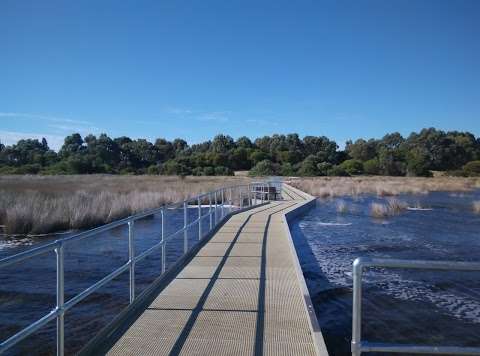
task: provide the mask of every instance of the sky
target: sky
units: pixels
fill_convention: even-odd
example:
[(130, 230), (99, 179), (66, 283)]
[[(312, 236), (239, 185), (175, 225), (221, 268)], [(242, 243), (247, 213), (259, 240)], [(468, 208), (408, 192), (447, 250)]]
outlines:
[(39, 1), (1, 0), (0, 5), (0, 142), (10, 144), (21, 138), (46, 138), (52, 148), (59, 149), (65, 136), (74, 132), (99, 134), (104, 132), (113, 137), (185, 139), (190, 143), (202, 142), (221, 132), (236, 138), (244, 135), (254, 138), (275, 133), (297, 133), (301, 135), (324, 135), (336, 140), (341, 147), (347, 139), (379, 138), (387, 133), (397, 131), (404, 135), (425, 127), (466, 131), (480, 136), (480, 1), (444, 0), (308, 1), (191, 0), (161, 1), (104, 0), (100, 1)]

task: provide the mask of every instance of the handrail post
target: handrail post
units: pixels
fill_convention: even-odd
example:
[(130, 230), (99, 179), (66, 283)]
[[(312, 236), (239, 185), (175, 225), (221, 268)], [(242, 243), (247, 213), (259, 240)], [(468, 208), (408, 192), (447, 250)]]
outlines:
[(161, 213), (161, 239), (162, 243), (161, 250), (161, 259), (162, 257), (161, 264), (161, 274), (165, 273), (166, 267), (166, 244), (164, 238), (164, 227), (165, 211), (164, 213), (165, 208), (162, 208)]
[(187, 203), (186, 200), (183, 204), (184, 226), (184, 253), (187, 253), (188, 249), (188, 237), (187, 226), (188, 222), (187, 211)]
[(352, 356), (360, 356), (362, 352), (361, 349), (361, 330), (362, 318), (361, 313), (362, 307), (361, 303), (362, 297), (362, 283), (363, 265), (357, 258), (353, 263), (353, 292), (352, 315), (352, 337), (351, 346)]
[(223, 220), (224, 214), (224, 206), (225, 200), (224, 202), (225, 197), (224, 190), (222, 187), (221, 192), (221, 217)]
[(198, 240), (201, 240), (202, 236), (202, 219), (201, 204), (201, 200), (199, 196), (197, 200), (198, 208)]
[(134, 242), (134, 221), (133, 219), (128, 222), (128, 229), (129, 251), (129, 288), (130, 304), (134, 302), (135, 296), (135, 260), (134, 255), (135, 257)]
[(241, 189), (239, 190), (240, 202), (240, 209), (243, 209), (243, 190)]
[(270, 182), (268, 182), (267, 185), (267, 199), (270, 203)]
[(214, 208), (214, 221), (216, 227), (217, 224), (217, 191), (215, 191), (214, 194), (215, 207)]
[(212, 198), (211, 193), (208, 194), (209, 200), (209, 218), (210, 232), (213, 228), (212, 213)]
[(252, 185), (250, 184), (248, 184), (248, 205), (251, 206), (253, 205), (251, 190), (252, 190)]
[(57, 317), (57, 340), (56, 338), (57, 346), (57, 356), (64, 356), (64, 248), (61, 242), (60, 245), (55, 249), (56, 257), (56, 274), (57, 272), (56, 281), (56, 307), (60, 314)]

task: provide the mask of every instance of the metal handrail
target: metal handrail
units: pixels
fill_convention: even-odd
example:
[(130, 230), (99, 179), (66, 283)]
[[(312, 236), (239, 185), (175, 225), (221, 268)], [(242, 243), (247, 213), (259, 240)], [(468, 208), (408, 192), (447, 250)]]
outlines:
[(405, 260), (361, 257), (354, 260), (353, 265), (353, 286), (352, 337), (351, 346), (352, 356), (359, 356), (364, 352), (414, 353), (419, 354), (467, 355), (480, 355), (480, 347), (439, 346), (429, 345), (420, 345), (370, 342), (362, 341), (361, 333), (362, 315), (362, 278), (364, 268), (377, 267), (411, 269), (421, 269), (451, 271), (480, 271), (480, 263), (448, 261)]
[[(66, 238), (56, 240), (20, 253), (0, 259), (0, 268), (15, 264), (46, 253), (55, 251), (56, 255), (56, 306), (49, 313), (0, 343), (0, 354), (41, 328), (54, 319), (57, 320), (57, 330), (56, 343), (57, 355), (64, 356), (64, 318), (65, 312), (121, 274), (129, 270), (129, 285), (130, 305), (135, 301), (135, 264), (148, 256), (158, 249), (162, 249), (162, 259), (161, 274), (166, 273), (166, 253), (165, 246), (167, 241), (184, 231), (184, 255), (189, 251), (188, 240), (188, 229), (198, 223), (198, 240), (201, 241), (204, 236), (218, 225), (229, 215), (224, 213), (227, 204), (229, 208), (229, 214), (232, 210), (233, 200), (233, 191), (238, 190), (240, 202), (239, 209), (261, 205), (270, 198), (262, 195), (260, 200), (254, 195), (257, 187), (268, 187), (273, 184), (282, 186), (280, 182), (271, 183), (267, 181), (240, 185), (229, 186), (195, 196), (178, 203), (174, 203), (133, 215), (87, 231), (82, 232)], [(124, 225), (128, 225), (128, 242), (129, 258), (127, 262), (109, 274), (68, 300), (64, 301), (64, 247), (72, 241), (77, 241)], [(161, 214), (161, 241), (138, 255), (135, 254), (134, 246), (135, 234), (135, 221), (154, 214)], [(165, 211), (170, 209), (183, 209), (184, 222), (183, 227), (165, 237), (164, 230)], [(188, 222), (187, 208), (191, 202), (195, 202), (198, 207), (198, 218), (191, 222)], [(209, 230), (204, 233), (202, 229), (202, 220), (209, 217)], [(201, 202), (208, 198), (208, 212), (202, 215), (202, 207)], [(243, 206), (246, 200), (247, 205)]]

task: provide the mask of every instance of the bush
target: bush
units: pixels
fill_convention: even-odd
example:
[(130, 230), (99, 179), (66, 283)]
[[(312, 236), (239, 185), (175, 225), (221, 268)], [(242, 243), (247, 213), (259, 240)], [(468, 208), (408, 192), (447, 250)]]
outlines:
[(305, 158), (305, 159), (301, 164), (299, 171), (299, 174), (303, 176), (317, 176), (319, 173), (317, 166), (319, 163), (319, 158), (314, 155), (310, 155)]
[(204, 167), (203, 171), (203, 175), (208, 176), (213, 176), (215, 175), (215, 171), (213, 167), (209, 166), (205, 167)]
[(327, 173), (328, 176), (349, 176), (349, 175), (341, 165), (336, 165), (338, 166), (333, 166)]
[(218, 176), (228, 176), (233, 175), (233, 173), (228, 167), (220, 166), (216, 166), (214, 169), (215, 175)]
[(480, 176), (480, 160), (476, 160), (478, 161), (471, 161), (464, 165), (463, 167), (463, 171), (464, 171), (466, 175), (471, 176)]
[(280, 170), (280, 169), (279, 165), (274, 163), (269, 160), (263, 160), (255, 165), (250, 171), (249, 174), (251, 176), (267, 176), (278, 175)]
[(283, 176), (292, 176), (296, 174), (294, 167), (289, 163), (283, 163), (280, 169), (280, 174)]
[(376, 158), (365, 161), (363, 164), (364, 172), (366, 174), (372, 175), (376, 175), (380, 174), (380, 168), (378, 160)]
[(327, 162), (322, 162), (317, 164), (318, 175), (323, 176), (324, 176), (328, 175), (328, 171), (334, 166), (331, 163)]
[(350, 175), (355, 175), (362, 174), (363, 172), (363, 163), (359, 160), (354, 159), (350, 159), (343, 162), (339, 165)]
[(161, 165), (152, 165), (147, 168), (147, 173), (150, 175), (159, 175), (161, 173), (162, 169)]

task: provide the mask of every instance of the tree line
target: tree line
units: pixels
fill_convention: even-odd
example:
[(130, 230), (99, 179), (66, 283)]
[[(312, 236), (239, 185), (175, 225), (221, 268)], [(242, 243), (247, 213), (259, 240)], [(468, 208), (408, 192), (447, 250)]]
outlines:
[(382, 175), (401, 176), (430, 176), (433, 171), (446, 171), (451, 175), (469, 176), (480, 175), (480, 138), (468, 132), (446, 131), (429, 128), (405, 137), (397, 133), (388, 134), (380, 139), (361, 139), (347, 142), (344, 150), (340, 150), (336, 142), (324, 136), (308, 136), (301, 138), (296, 134), (264, 136), (253, 141), (246, 137), (241, 137), (236, 140), (229, 136), (221, 134), (208, 141), (190, 145), (183, 139), (168, 140), (160, 138), (151, 143), (145, 139), (133, 139), (126, 137), (110, 138), (107, 134), (82, 136), (77, 133), (67, 136), (61, 149), (57, 152), (49, 148), (46, 139), (23, 139), (14, 144), (7, 146), (0, 143), (0, 174), (88, 174), (99, 173), (122, 174), (203, 175), (231, 175), (236, 171), (250, 171), (250, 175), (319, 176)]

